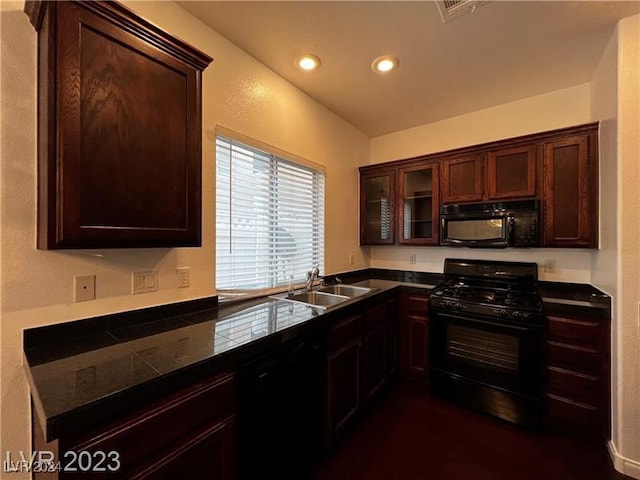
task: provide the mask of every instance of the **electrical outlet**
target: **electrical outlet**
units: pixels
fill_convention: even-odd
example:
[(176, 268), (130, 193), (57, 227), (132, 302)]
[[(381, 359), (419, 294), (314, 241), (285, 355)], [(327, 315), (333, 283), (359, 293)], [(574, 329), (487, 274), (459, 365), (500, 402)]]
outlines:
[(74, 299), (75, 302), (80, 302), (94, 300), (95, 298), (95, 275), (87, 275), (83, 276), (74, 276), (74, 290), (75, 294)]
[(190, 287), (190, 282), (189, 267), (181, 267), (176, 269), (176, 287), (181, 288)]
[(544, 271), (550, 273), (554, 273), (556, 270), (556, 263), (555, 259), (546, 259), (544, 262)]
[(137, 294), (158, 291), (158, 276), (157, 271), (141, 271), (139, 272), (132, 272), (132, 294)]
[(349, 253), (349, 265), (354, 265), (354, 255), (353, 253)]
[(409, 263), (412, 264), (416, 264), (416, 255), (414, 254), (410, 254), (409, 257)]

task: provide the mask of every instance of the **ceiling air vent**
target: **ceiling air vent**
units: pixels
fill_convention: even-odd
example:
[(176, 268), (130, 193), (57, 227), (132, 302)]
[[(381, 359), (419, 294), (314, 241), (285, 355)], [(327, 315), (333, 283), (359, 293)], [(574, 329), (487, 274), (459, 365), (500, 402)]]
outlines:
[(446, 23), (463, 15), (474, 12), (477, 7), (485, 3), (485, 0), (438, 0), (436, 2), (441, 17), (444, 23)]

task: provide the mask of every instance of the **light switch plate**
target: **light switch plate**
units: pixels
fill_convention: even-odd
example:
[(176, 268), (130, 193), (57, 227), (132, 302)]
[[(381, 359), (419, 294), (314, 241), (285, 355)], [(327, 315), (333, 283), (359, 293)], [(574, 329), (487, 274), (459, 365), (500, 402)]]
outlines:
[(137, 272), (132, 272), (132, 294), (137, 294), (142, 293), (153, 292), (158, 290), (158, 275), (157, 271), (139, 271)]

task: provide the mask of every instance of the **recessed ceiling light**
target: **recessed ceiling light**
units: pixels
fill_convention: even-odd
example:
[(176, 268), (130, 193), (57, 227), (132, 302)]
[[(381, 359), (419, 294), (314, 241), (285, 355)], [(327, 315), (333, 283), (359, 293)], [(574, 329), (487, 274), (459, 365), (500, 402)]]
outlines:
[(372, 68), (375, 72), (380, 73), (385, 73), (391, 71), (399, 65), (399, 60), (395, 57), (391, 55), (384, 55), (376, 58), (372, 64)]
[(313, 54), (308, 54), (302, 55), (296, 59), (296, 65), (301, 69), (307, 71), (311, 71), (319, 68), (321, 62), (320, 61), (319, 57)]

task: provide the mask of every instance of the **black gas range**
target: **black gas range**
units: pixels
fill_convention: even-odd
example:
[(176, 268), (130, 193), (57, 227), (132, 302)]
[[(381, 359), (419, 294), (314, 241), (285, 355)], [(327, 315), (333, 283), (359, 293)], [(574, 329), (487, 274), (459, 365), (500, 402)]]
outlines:
[(493, 317), (513, 321), (540, 323), (545, 322), (542, 307), (542, 301), (535, 284), (524, 284), (483, 279), (473, 279), (462, 277), (448, 279), (433, 289), (431, 297), (432, 307), (438, 309), (445, 309), (489, 317)]
[(533, 263), (454, 259), (446, 259), (444, 267), (445, 280), (433, 289), (430, 298), (430, 371), (432, 391), (438, 396), (517, 424), (534, 427), (541, 421), (544, 368), (544, 316), (541, 298), (537, 289), (537, 265)]

